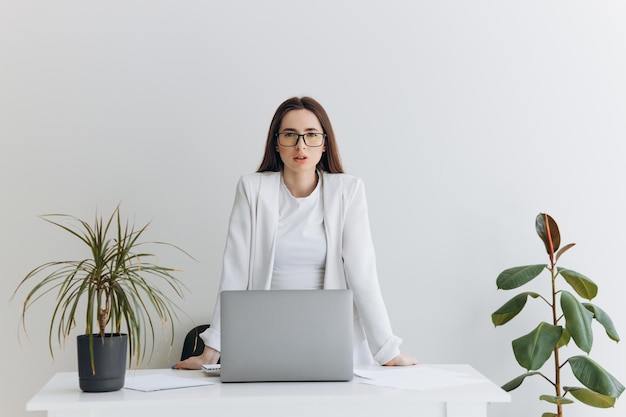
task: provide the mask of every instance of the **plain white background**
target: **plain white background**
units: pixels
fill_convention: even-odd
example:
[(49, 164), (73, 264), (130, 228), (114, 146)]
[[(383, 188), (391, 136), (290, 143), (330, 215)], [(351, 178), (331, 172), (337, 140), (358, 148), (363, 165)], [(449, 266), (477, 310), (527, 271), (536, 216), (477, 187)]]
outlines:
[[(188, 288), (171, 353), (164, 339), (146, 367), (165, 367), (177, 360), (185, 332), (193, 325), (209, 321), (216, 293), (227, 222), (238, 176), (257, 169), (272, 114), (281, 101), (295, 95), (312, 95), (325, 106), (333, 121), (346, 171), (365, 179), (381, 284), (395, 332), (404, 339), (403, 349), (426, 363), (468, 363), (500, 385), (525, 371), (514, 360), (509, 342), (551, 318), (546, 307), (534, 299), (514, 321), (494, 330), (489, 315), (517, 292), (498, 292), (494, 280), (504, 268), (548, 261), (533, 227), (536, 214), (548, 211), (559, 223), (564, 243), (578, 243), (561, 261), (562, 265), (586, 274), (600, 285), (595, 303), (611, 314), (619, 332), (626, 335), (624, 252), (626, 199), (624, 195), (626, 140), (626, 3), (619, 1), (372, 1), (113, 1), (105, 2), (0, 0), (0, 252), (2, 269), (0, 315), (3, 327), (2, 415), (27, 416), (24, 403), (56, 372), (76, 369), (73, 339), (51, 359), (46, 334), (54, 300), (41, 301), (28, 317), (28, 338), (18, 331), (21, 300), (8, 301), (18, 282), (30, 269), (46, 261), (75, 258), (81, 249), (65, 234), (36, 217), (49, 212), (69, 213), (90, 220), (97, 210), (107, 214), (121, 201), (123, 213), (141, 223), (152, 221), (148, 237), (177, 244), (195, 256), (197, 262), (165, 252), (158, 261), (184, 269), (179, 275)], [(512, 392), (512, 404), (489, 406), (490, 417), (538, 416), (555, 408), (538, 400), (539, 394), (553, 394), (547, 383), (536, 377)], [(625, 346), (611, 342), (597, 324), (591, 356), (626, 383)], [(576, 404), (566, 407), (567, 417), (623, 415), (623, 398), (614, 410), (599, 410)], [(528, 287), (545, 293), (549, 286), (547, 274)], [(580, 354), (573, 344), (563, 354)], [(578, 385), (571, 377), (564, 385)]]

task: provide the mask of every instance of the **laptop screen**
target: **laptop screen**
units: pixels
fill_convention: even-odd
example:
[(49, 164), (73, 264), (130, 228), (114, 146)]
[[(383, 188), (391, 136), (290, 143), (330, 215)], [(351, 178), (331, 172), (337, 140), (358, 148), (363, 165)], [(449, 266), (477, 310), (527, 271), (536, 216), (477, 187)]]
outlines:
[(284, 381), (334, 381), (351, 380), (353, 373), (353, 303), (352, 292), (348, 290), (290, 290), (256, 291), (222, 291), (221, 296), (221, 377), (223, 382)]

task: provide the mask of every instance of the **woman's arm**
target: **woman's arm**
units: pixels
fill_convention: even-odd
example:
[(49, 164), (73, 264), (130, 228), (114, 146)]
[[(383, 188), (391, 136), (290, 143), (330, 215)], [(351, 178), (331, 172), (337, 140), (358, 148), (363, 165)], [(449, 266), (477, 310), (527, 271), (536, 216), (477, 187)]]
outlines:
[(202, 364), (216, 364), (220, 357), (220, 353), (214, 349), (207, 346), (206, 345), (202, 354), (198, 356), (192, 356), (182, 361), (177, 362), (173, 367), (175, 369), (180, 369), (195, 370), (202, 369)]
[(216, 364), (220, 356), (221, 345), (220, 320), (220, 293), (224, 290), (246, 289), (248, 284), (248, 269), (250, 253), (251, 229), (251, 211), (248, 191), (247, 193), (244, 177), (239, 180), (230, 217), (226, 243), (223, 256), (223, 262), (219, 288), (210, 327), (199, 335), (205, 344), (205, 348), (202, 354), (198, 356), (193, 356), (183, 361), (178, 362), (174, 365), (174, 369), (201, 369), (202, 364)]
[(252, 223), (251, 205), (245, 177), (241, 177), (238, 183), (229, 223), (227, 237), (223, 257), (221, 278), (210, 327), (200, 335), (205, 345), (217, 351), (221, 351), (220, 293), (225, 290), (247, 290), (249, 273)]
[(393, 334), (387, 311), (382, 296), (378, 280), (374, 247), (371, 235), (365, 190), (361, 179), (357, 179), (352, 192), (345, 194), (349, 199), (345, 202), (347, 206), (343, 234), (343, 248), (344, 268), (348, 286), (353, 290), (356, 307), (364, 329), (370, 350), (378, 363), (388, 365), (411, 365), (417, 362), (414, 358), (400, 353), (401, 339)]
[(391, 360), (384, 364), (384, 366), (407, 366), (416, 365), (418, 364), (418, 360), (410, 355), (401, 353), (400, 354)]

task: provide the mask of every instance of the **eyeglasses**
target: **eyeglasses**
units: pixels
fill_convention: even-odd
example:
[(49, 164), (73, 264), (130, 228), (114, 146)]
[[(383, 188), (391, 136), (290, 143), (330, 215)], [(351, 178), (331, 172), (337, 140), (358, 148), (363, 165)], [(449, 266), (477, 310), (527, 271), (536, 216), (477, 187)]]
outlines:
[(283, 132), (275, 134), (277, 136), (279, 145), (286, 147), (295, 147), (301, 136), (305, 145), (311, 147), (319, 147), (323, 145), (326, 134), (322, 133), (313, 132), (309, 132), (304, 134), (298, 134), (294, 132)]

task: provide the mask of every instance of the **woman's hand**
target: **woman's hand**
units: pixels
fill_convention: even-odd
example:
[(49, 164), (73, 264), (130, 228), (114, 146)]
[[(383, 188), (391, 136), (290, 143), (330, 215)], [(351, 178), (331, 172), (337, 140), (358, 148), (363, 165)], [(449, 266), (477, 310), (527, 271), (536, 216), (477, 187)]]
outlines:
[(174, 369), (201, 370), (203, 364), (216, 364), (220, 357), (220, 352), (212, 348), (205, 346), (204, 350), (202, 354), (198, 356), (192, 356), (183, 361), (180, 361), (174, 364)]
[(409, 355), (401, 353), (397, 356), (388, 362), (383, 365), (386, 366), (406, 366), (417, 365), (418, 363), (417, 359)]

